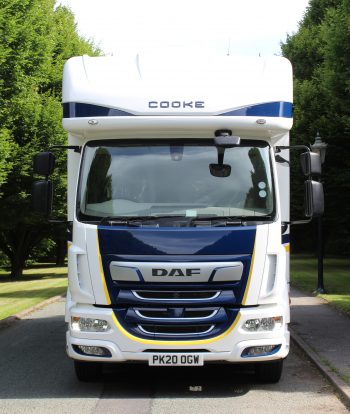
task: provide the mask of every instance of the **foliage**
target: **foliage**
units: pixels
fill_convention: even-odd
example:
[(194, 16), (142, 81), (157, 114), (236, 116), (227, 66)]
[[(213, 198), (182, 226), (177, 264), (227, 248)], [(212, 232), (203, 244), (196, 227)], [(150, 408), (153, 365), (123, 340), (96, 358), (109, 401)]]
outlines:
[[(13, 278), (21, 276), (25, 262), (34, 246), (44, 238), (53, 234), (53, 228), (48, 224), (44, 224), (31, 212), (30, 193), (33, 180), (32, 171), (32, 159), (34, 154), (54, 144), (65, 145), (66, 135), (61, 126), (61, 81), (64, 62), (73, 55), (88, 54), (92, 55), (100, 53), (92, 44), (78, 36), (73, 16), (70, 10), (61, 6), (55, 7), (55, 0), (0, 0), (0, 123), (1, 127), (0, 166), (0, 212), (2, 219), (0, 225), (0, 249), (10, 258)], [(57, 169), (52, 178), (55, 186), (55, 215), (64, 216), (66, 208), (66, 153), (57, 156)]]
[(15, 149), (16, 147), (14, 141), (13, 141), (9, 131), (5, 128), (0, 130), (0, 188), (0, 198), (2, 194), (1, 189), (2, 185), (6, 182), (8, 175), (12, 169), (13, 163), (11, 156), (15, 153)]
[[(295, 122), (291, 136), (292, 144), (300, 143), (309, 144), (313, 142), (318, 130), (322, 138), (328, 145), (323, 177), (325, 192), (326, 211), (325, 215), (326, 251), (330, 252), (348, 254), (350, 249), (350, 227), (348, 219), (350, 215), (350, 83), (350, 0), (311, 0), (304, 18), (301, 22), (297, 33), (287, 37), (286, 43), (282, 45), (282, 54), (290, 59), (294, 67), (295, 85)], [(292, 176), (292, 211), (302, 204), (301, 184), (300, 178)], [(294, 229), (294, 246), (305, 246), (305, 229)], [(309, 229), (310, 236), (312, 231), (312, 225)], [(294, 165), (294, 170), (299, 169)], [(313, 248), (311, 243), (308, 248)]]

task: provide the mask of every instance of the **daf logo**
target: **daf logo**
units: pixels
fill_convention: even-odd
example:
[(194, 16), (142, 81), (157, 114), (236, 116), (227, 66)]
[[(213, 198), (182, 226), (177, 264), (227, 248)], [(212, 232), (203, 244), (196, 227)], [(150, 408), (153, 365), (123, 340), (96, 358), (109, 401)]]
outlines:
[(200, 275), (200, 269), (198, 268), (190, 268), (184, 269), (176, 268), (172, 269), (154, 268), (156, 269), (152, 269), (152, 276), (167, 276), (184, 277), (188, 277), (196, 275)]
[(147, 106), (151, 109), (157, 109), (161, 108), (162, 109), (172, 108), (177, 109), (181, 108), (185, 109), (190, 108), (204, 109), (205, 107), (205, 102), (203, 101), (191, 101), (193, 100), (187, 101), (184, 100), (180, 101), (149, 101)]

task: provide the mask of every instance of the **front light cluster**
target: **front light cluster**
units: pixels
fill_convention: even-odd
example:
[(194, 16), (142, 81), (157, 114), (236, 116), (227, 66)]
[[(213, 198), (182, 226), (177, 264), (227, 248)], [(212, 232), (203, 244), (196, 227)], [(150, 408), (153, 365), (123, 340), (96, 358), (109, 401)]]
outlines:
[(78, 353), (89, 356), (109, 357), (112, 357), (111, 353), (107, 348), (103, 347), (94, 346), (78, 345), (73, 345), (73, 347)]
[(281, 328), (283, 324), (283, 317), (281, 316), (275, 316), (277, 317), (258, 318), (254, 319), (250, 319), (245, 322), (243, 326), (244, 329), (251, 332), (264, 331), (272, 331), (272, 330)]
[(109, 330), (110, 326), (106, 320), (97, 319), (93, 318), (73, 317), (71, 317), (71, 324), (72, 330), (76, 331), (89, 332), (104, 332)]
[(279, 345), (270, 345), (256, 346), (245, 348), (241, 355), (243, 357), (254, 357), (271, 355), (278, 352), (281, 347), (280, 343)]

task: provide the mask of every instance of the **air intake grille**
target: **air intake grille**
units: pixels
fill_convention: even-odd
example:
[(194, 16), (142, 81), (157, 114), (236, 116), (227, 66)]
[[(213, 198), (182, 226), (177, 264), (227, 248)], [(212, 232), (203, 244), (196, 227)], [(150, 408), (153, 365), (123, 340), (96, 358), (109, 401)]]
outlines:
[(182, 300), (186, 299), (195, 300), (212, 299), (218, 296), (221, 293), (217, 291), (133, 291), (133, 294), (137, 297), (142, 299), (165, 300)]
[(166, 336), (175, 336), (184, 335), (188, 336), (204, 334), (208, 334), (214, 329), (215, 325), (159, 325), (153, 324), (155, 325), (138, 325), (139, 329), (146, 334)]
[(184, 288), (183, 290), (177, 289), (173, 291), (160, 289), (123, 289), (118, 292), (118, 307), (115, 311), (116, 316), (125, 329), (139, 337), (152, 339), (177, 340), (186, 340), (208, 338), (218, 335), (226, 330), (234, 322), (239, 310), (234, 308), (235, 298), (232, 290), (199, 290)]

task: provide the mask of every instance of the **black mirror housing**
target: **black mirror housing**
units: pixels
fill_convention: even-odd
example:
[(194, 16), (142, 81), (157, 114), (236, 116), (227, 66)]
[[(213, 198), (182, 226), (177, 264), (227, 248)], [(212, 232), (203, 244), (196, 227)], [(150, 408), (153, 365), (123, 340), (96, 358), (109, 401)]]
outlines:
[(314, 152), (310, 152), (308, 151), (306, 152), (301, 154), (300, 157), (301, 168), (304, 175), (309, 177), (310, 176), (315, 175), (319, 176), (322, 172), (321, 160), (320, 155)]
[(53, 153), (49, 152), (43, 152), (36, 154), (34, 157), (33, 169), (36, 174), (44, 176), (48, 176), (52, 174), (54, 170), (55, 164), (55, 157)]
[(231, 166), (227, 164), (210, 164), (209, 167), (211, 175), (217, 177), (226, 177), (230, 176), (231, 172)]
[(311, 180), (307, 180), (304, 184), (304, 198), (305, 216), (309, 218), (322, 216), (324, 212), (324, 197), (323, 184), (319, 182)]
[(217, 147), (226, 148), (232, 148), (240, 145), (240, 137), (238, 136), (233, 136), (231, 130), (217, 130), (216, 132), (215, 130), (215, 135), (214, 142)]
[(51, 215), (53, 202), (53, 185), (51, 180), (42, 180), (33, 183), (32, 190), (32, 207), (34, 211), (39, 214), (47, 217)]

